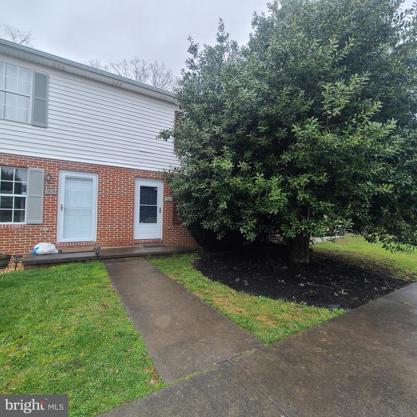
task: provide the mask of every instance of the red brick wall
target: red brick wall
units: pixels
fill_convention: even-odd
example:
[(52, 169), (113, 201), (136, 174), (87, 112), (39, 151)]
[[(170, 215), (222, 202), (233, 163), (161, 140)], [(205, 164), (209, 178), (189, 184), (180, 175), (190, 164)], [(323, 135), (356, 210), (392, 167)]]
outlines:
[[(173, 223), (173, 203), (165, 201), (165, 197), (171, 195), (168, 185), (164, 182), (163, 225), (163, 240), (134, 240), (133, 224), (134, 220), (135, 188), (135, 178), (154, 179), (163, 179), (163, 173), (149, 171), (64, 161), (4, 154), (0, 152), (0, 166), (43, 168), (45, 172), (45, 190), (53, 193), (45, 193), (44, 202), (43, 224), (39, 225), (11, 224), (0, 224), (0, 251), (9, 254), (27, 254), (37, 242), (45, 241), (55, 243), (58, 247), (99, 245), (104, 246), (129, 246), (147, 243), (160, 243), (177, 246), (192, 247), (197, 246), (186, 228), (182, 225)], [(58, 192), (59, 173), (63, 170), (98, 174), (98, 203), (97, 242), (57, 243), (57, 216)], [(48, 174), (52, 177), (49, 183), (46, 179)]]

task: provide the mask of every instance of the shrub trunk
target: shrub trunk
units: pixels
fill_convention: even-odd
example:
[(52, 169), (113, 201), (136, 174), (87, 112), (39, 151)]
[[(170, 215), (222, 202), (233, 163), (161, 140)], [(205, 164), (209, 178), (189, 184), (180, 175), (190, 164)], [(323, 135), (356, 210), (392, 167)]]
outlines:
[(310, 234), (299, 234), (288, 242), (289, 255), (288, 258), (289, 262), (293, 264), (308, 264), (310, 261)]

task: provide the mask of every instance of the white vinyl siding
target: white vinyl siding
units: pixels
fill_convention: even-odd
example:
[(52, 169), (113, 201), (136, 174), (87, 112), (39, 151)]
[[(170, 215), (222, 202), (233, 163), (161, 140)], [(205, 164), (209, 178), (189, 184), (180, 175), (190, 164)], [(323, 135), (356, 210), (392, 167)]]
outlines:
[[(74, 161), (118, 166), (157, 171), (166, 170), (179, 164), (174, 154), (172, 141), (167, 142), (157, 138), (161, 130), (172, 127), (176, 108), (175, 104), (103, 84), (99, 82), (57, 71), (47, 70), (41, 67), (34, 67), (33, 70), (49, 74), (48, 111), (48, 127), (43, 129), (29, 125), (15, 123), (5, 120), (0, 120), (0, 152)], [(0, 57), (0, 61), (7, 59)]]

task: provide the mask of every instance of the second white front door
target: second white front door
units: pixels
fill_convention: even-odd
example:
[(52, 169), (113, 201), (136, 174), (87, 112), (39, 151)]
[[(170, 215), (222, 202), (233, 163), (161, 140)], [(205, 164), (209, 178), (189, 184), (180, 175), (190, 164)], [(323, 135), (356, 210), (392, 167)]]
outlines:
[(135, 196), (134, 236), (135, 239), (162, 239), (162, 221), (163, 217), (162, 213), (163, 197), (163, 181), (154, 180), (136, 179)]
[(97, 205), (97, 176), (93, 174), (74, 172), (60, 172), (59, 193), (58, 222), (58, 242), (96, 241)]

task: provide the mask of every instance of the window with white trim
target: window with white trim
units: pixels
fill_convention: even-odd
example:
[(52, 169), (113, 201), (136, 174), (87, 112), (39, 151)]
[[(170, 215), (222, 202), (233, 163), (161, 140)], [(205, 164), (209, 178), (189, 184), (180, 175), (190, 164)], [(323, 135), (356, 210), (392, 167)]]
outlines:
[(0, 62), (0, 118), (29, 123), (30, 121), (32, 94), (33, 72), (30, 70), (8, 63)]
[(27, 180), (27, 169), (22, 168), (6, 167), (0, 167), (0, 223), (24, 223), (26, 216)]

